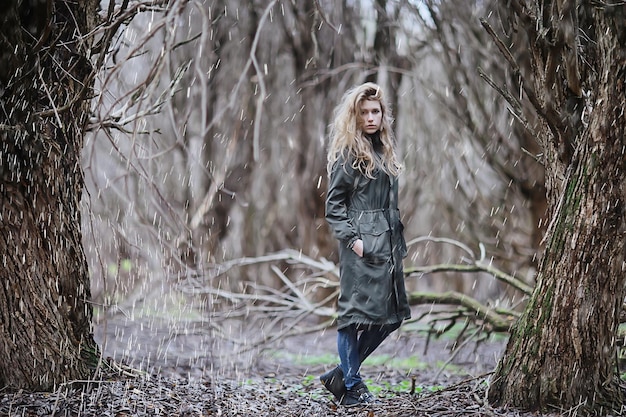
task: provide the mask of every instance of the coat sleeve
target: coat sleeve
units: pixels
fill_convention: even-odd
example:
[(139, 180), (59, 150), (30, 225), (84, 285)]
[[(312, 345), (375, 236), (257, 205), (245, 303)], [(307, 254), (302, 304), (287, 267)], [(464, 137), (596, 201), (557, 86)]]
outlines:
[(334, 166), (331, 172), (329, 182), (325, 206), (326, 213), (325, 217), (332, 230), (335, 237), (350, 248), (354, 242), (359, 236), (348, 213), (349, 204), (356, 173), (348, 164), (344, 164), (341, 158)]

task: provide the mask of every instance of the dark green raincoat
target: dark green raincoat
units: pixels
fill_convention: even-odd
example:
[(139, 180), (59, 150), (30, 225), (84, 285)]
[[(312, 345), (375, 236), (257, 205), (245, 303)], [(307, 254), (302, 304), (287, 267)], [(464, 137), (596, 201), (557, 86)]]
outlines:
[[(326, 201), (326, 218), (339, 242), (340, 272), (340, 293), (338, 301), (338, 329), (343, 328), (351, 324), (378, 325), (398, 323), (410, 317), (410, 310), (405, 289), (402, 260), (406, 255), (406, 245), (397, 205), (398, 186), (396, 178), (387, 174), (382, 170), (377, 170), (373, 173), (374, 179), (367, 178), (340, 158), (332, 169)], [(359, 238), (363, 241), (363, 258), (359, 257), (350, 247), (353, 242)]]

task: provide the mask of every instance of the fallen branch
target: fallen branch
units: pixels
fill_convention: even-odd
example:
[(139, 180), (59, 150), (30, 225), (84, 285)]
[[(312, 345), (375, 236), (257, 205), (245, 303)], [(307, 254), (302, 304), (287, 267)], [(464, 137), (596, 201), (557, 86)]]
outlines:
[(425, 305), (429, 304), (462, 306), (467, 310), (462, 315), (473, 320), (480, 320), (488, 326), (487, 330), (495, 332), (508, 332), (511, 326), (517, 318), (517, 313), (511, 311), (506, 314), (500, 313), (493, 309), (488, 307), (467, 295), (452, 291), (442, 293), (413, 292), (409, 294), (409, 303), (412, 305)]
[(500, 281), (520, 291), (529, 296), (533, 293), (533, 288), (520, 280), (494, 267), (490, 262), (486, 262), (485, 249), (483, 244), (478, 244), (481, 252), (480, 258), (476, 259), (473, 251), (468, 247), (460, 242), (451, 239), (431, 237), (416, 238), (406, 243), (409, 246), (424, 241), (428, 241), (451, 244), (465, 251), (469, 256), (469, 258), (464, 258), (467, 264), (442, 264), (419, 267), (405, 267), (404, 271), (407, 276), (417, 273), (422, 274), (426, 273), (445, 272), (461, 272), (465, 273), (484, 272), (490, 274)]
[[(246, 325), (255, 327), (261, 325), (263, 331), (256, 340), (231, 340), (226, 331), (218, 332), (218, 336), (240, 346), (241, 352), (276, 342), (282, 338), (313, 332), (333, 327), (336, 317), (335, 303), (339, 290), (339, 270), (337, 265), (325, 259), (314, 260), (298, 251), (289, 249), (283, 251), (258, 257), (246, 257), (205, 268), (205, 273), (179, 281), (178, 288), (183, 293), (195, 296), (209, 296), (213, 300), (225, 300), (221, 307), (218, 303), (206, 311), (218, 322), (228, 319), (245, 318)], [(455, 292), (436, 293), (426, 292), (413, 292), (408, 295), (411, 306), (426, 305), (442, 305), (445, 310), (425, 312), (418, 320), (427, 316), (431, 327), (429, 334), (438, 336), (449, 331), (458, 323), (463, 323), (465, 327), (456, 340), (460, 346), (467, 329), (472, 328), (478, 344), (477, 333), (507, 332), (518, 317), (516, 312), (502, 308), (498, 309), (482, 303), (468, 295)], [(528, 295), (532, 292), (532, 288), (484, 261), (486, 257), (483, 245), (479, 245), (480, 249), (479, 259), (469, 247), (451, 239), (425, 237), (411, 240), (407, 245), (413, 245), (419, 242), (430, 241), (455, 245), (466, 254), (462, 259), (469, 264), (447, 265), (434, 265), (422, 267), (406, 267), (405, 272), (407, 279), (418, 274), (441, 272), (485, 272)], [(222, 276), (238, 267), (247, 267), (267, 263), (283, 286), (271, 287), (254, 282), (245, 282), (243, 289), (229, 290), (216, 285)], [(279, 263), (286, 263), (297, 266), (298, 279), (289, 276)], [(319, 300), (319, 288), (330, 291)], [(443, 330), (437, 330), (435, 326), (443, 321), (447, 323)], [(311, 322), (310, 318), (316, 316), (323, 320)], [(450, 309), (451, 305), (459, 308)]]
[(470, 265), (458, 264), (441, 264), (422, 267), (412, 267), (404, 269), (407, 276), (418, 273), (420, 274), (442, 272), (458, 272), (467, 273), (484, 272), (494, 276), (497, 279), (511, 286), (527, 295), (531, 295), (533, 290), (532, 287), (513, 277), (491, 266), (482, 264), (480, 261)]

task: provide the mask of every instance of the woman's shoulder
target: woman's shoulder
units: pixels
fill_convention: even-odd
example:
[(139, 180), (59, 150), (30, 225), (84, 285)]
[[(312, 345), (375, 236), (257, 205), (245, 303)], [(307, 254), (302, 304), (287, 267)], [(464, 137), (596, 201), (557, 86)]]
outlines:
[(333, 171), (341, 169), (349, 175), (353, 176), (358, 170), (354, 167), (356, 158), (348, 152), (342, 152), (337, 155), (337, 158), (334, 163), (332, 169)]

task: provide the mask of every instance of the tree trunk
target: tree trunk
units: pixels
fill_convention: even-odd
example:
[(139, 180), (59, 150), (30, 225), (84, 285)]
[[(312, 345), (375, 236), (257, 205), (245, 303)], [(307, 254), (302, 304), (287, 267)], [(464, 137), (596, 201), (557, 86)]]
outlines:
[(80, 160), (85, 122), (88, 114), (92, 82), (92, 68), (88, 59), (87, 39), (77, 34), (88, 34), (93, 27), (97, 1), (68, 2), (58, 1), (4, 2), (0, 9), (1, 28), (0, 49), (2, 64), (0, 71), (0, 134), (2, 138), (0, 153), (0, 257), (2, 261), (0, 272), (0, 386), (11, 389), (50, 390), (64, 381), (88, 379), (98, 359), (98, 349), (92, 337), (89, 275), (82, 247), (80, 204), (83, 182)]
[(509, 405), (525, 409), (574, 409), (581, 414), (605, 414), (621, 408), (624, 397), (619, 385), (619, 374), (616, 362), (616, 334), (624, 293), (626, 170), (624, 163), (626, 143), (626, 120), (622, 102), (626, 92), (626, 54), (625, 15), (623, 6), (605, 7), (578, 4), (574, 2), (555, 2), (541, 10), (539, 5), (516, 11), (528, 35), (536, 94), (527, 91), (545, 122), (541, 143), (545, 157), (546, 181), (551, 221), (547, 233), (547, 242), (535, 291), (523, 315), (516, 325), (493, 377), (489, 391), (489, 400), (495, 405)]

